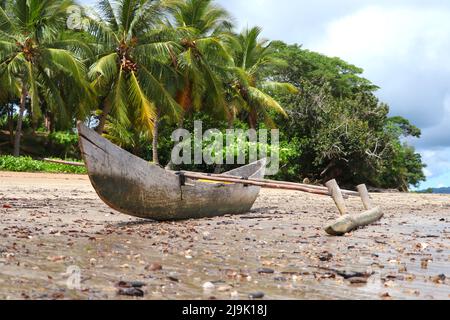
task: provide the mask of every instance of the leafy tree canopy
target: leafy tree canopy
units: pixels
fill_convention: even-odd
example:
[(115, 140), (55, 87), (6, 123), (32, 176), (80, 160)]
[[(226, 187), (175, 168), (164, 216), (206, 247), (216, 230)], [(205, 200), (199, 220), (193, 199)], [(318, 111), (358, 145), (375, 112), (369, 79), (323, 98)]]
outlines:
[(279, 99), (289, 114), (288, 121), (277, 121), (285, 139), (297, 145), (298, 151), (289, 163), (297, 170), (288, 169), (281, 173), (282, 178), (300, 180), (304, 178), (322, 181), (336, 178), (348, 186), (364, 182), (383, 188), (397, 188), (406, 191), (410, 185), (416, 185), (425, 179), (423, 172), (424, 165), (419, 154), (415, 153), (414, 149), (401, 140), (407, 137), (420, 137), (420, 130), (403, 117), (389, 117), (389, 105), (380, 102), (374, 93), (379, 88), (362, 76), (363, 70), (347, 63), (339, 58), (332, 58), (303, 49), (297, 45), (288, 45), (278, 41), (274, 45), (277, 49), (279, 59), (287, 60), (288, 66), (278, 66), (267, 72), (276, 80), (289, 82), (302, 89), (299, 95), (279, 95)]

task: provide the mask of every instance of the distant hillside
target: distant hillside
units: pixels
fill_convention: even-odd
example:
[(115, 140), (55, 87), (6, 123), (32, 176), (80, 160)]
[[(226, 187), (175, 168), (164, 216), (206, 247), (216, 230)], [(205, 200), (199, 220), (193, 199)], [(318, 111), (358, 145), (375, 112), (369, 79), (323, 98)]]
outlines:
[(419, 193), (425, 193), (442, 194), (450, 194), (450, 187), (444, 187), (442, 188), (432, 188), (425, 190), (419, 191)]

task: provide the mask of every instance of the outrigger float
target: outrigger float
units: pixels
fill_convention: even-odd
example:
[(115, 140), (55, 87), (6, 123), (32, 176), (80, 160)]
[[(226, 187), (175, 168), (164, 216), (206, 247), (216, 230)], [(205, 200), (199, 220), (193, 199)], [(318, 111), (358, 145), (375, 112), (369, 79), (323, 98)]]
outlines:
[[(360, 227), (369, 225), (381, 219), (383, 215), (381, 208), (372, 206), (369, 193), (365, 185), (358, 185), (357, 191), (341, 190), (335, 180), (328, 181), (325, 186), (317, 186), (264, 179), (266, 163), (264, 159), (223, 174), (206, 174), (183, 171), (169, 171), (133, 155), (117, 146), (79, 122), (78, 129), (80, 147), (85, 164), (45, 159), (47, 161), (75, 165), (86, 166), (90, 180), (99, 197), (110, 207), (122, 213), (132, 216), (160, 221), (195, 219), (235, 214), (242, 214), (250, 211), (262, 188), (290, 190), (332, 197), (342, 217), (324, 228), (327, 233), (334, 236), (343, 235)], [(358, 214), (349, 214), (343, 199), (351, 196), (356, 196), (361, 198), (365, 211)]]

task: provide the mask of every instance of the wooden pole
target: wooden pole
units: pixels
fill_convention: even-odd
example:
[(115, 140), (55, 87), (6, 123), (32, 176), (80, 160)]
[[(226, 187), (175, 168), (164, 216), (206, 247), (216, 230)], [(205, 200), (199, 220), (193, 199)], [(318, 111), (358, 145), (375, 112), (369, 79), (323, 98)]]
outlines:
[(84, 163), (74, 162), (51, 159), (45, 158), (44, 157), (43, 161), (53, 163), (67, 165), (74, 166), (85, 167), (85, 165)]
[[(312, 185), (299, 183), (280, 181), (267, 179), (258, 179), (250, 178), (247, 180), (266, 183), (273, 183), (291, 186), (302, 187), (315, 190), (328, 191), (328, 188), (323, 186)], [(352, 196), (359, 197), (360, 195), (359, 193), (355, 191), (345, 190), (341, 190), (342, 194), (345, 196)], [(208, 176), (217, 177), (234, 178), (243, 179), (245, 178), (228, 175), (222, 174), (215, 174), (209, 175), (209, 173)]]
[(334, 200), (339, 211), (341, 215), (343, 215), (347, 214), (347, 210), (342, 193), (336, 181), (334, 179), (327, 182), (326, 185), (328, 188), (329, 192)]
[(321, 195), (330, 196), (330, 193), (326, 190), (318, 190), (301, 186), (289, 185), (280, 183), (268, 182), (263, 182), (255, 181), (251, 179), (245, 180), (241, 179), (238, 177), (231, 178), (227, 177), (215, 176), (211, 176), (199, 174), (188, 172), (182, 172), (185, 177), (190, 179), (197, 180), (205, 180), (219, 182), (224, 182), (241, 184), (253, 186), (258, 186), (264, 188), (277, 189), (299, 191), (314, 194)]
[(365, 210), (369, 210), (373, 207), (372, 206), (369, 194), (367, 188), (365, 184), (362, 184), (357, 186), (357, 189), (359, 193), (364, 206)]
[(360, 227), (366, 226), (375, 222), (379, 220), (383, 217), (383, 213), (379, 207), (366, 211), (360, 214), (350, 215), (348, 214), (343, 216), (326, 227), (325, 230), (329, 235), (336, 236), (341, 236), (354, 230)]

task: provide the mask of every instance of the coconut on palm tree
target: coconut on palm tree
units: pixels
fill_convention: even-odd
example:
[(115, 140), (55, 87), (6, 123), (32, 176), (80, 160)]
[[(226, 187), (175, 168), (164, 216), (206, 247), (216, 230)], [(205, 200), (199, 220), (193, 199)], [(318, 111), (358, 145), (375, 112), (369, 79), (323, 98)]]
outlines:
[(67, 9), (74, 3), (69, 0), (6, 0), (4, 8), (0, 8), (0, 75), (13, 80), (20, 89), (20, 105), (14, 144), (14, 155), (19, 156), (23, 121), (28, 99), (30, 103), (30, 112), (35, 122), (41, 115), (41, 102), (45, 102), (52, 110), (57, 110), (60, 115), (68, 118), (75, 116), (82, 118), (86, 115), (89, 105), (90, 86), (86, 80), (83, 65), (73, 52), (66, 49), (67, 41), (61, 39), (61, 30), (65, 30), (67, 17)]
[(285, 62), (275, 57), (275, 52), (268, 41), (259, 39), (261, 32), (260, 27), (255, 27), (250, 29), (246, 29), (232, 39), (228, 43), (233, 56), (234, 66), (229, 69), (228, 88), (227, 92), (229, 96), (231, 113), (236, 114), (241, 111), (246, 113), (248, 122), (251, 128), (255, 129), (262, 118), (269, 127), (274, 126), (271, 116), (271, 112), (279, 113), (286, 116), (286, 113), (282, 107), (271, 95), (281, 92), (297, 93), (299, 89), (288, 83), (283, 83), (271, 81), (266, 76), (267, 70), (275, 66), (285, 64)]

